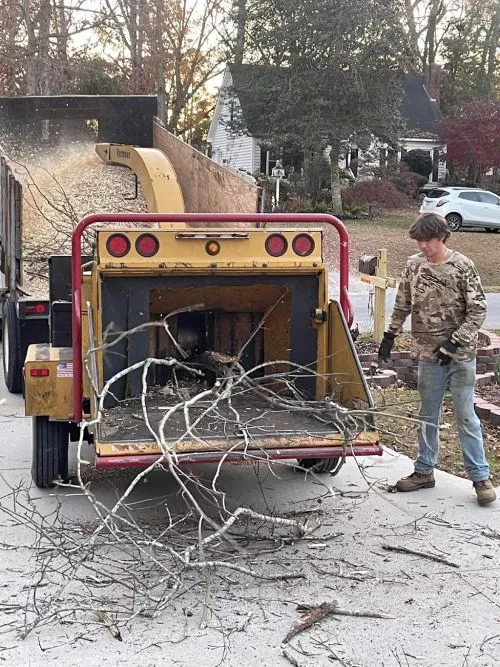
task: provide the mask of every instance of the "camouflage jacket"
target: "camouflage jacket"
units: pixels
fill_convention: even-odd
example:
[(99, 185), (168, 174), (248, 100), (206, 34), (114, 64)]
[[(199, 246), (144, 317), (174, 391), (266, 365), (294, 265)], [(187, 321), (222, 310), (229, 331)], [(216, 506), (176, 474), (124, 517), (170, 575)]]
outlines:
[(410, 257), (403, 271), (397, 294), (389, 329), (396, 334), (400, 332), (407, 317), (411, 313), (411, 333), (417, 344), (420, 359), (436, 359), (434, 350), (441, 341), (449, 338), (460, 345), (454, 358), (459, 362), (475, 358), (478, 332), (486, 317), (487, 308), (485, 296), (479, 276), (472, 261), (457, 251), (452, 251), (444, 262), (437, 264), (431, 264), (421, 252)]

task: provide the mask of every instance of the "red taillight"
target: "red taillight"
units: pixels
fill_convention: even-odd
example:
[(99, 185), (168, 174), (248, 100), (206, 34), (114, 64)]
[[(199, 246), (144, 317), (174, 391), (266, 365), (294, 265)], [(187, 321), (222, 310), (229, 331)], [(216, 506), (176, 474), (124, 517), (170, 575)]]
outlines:
[(109, 254), (115, 257), (123, 257), (129, 252), (130, 248), (130, 241), (125, 235), (121, 234), (113, 234), (107, 239), (106, 244), (106, 248)]
[(140, 235), (137, 239), (135, 244), (136, 250), (141, 256), (146, 257), (152, 257), (158, 252), (159, 248), (159, 242), (157, 238), (153, 235), (145, 233)]
[(35, 304), (37, 305), (33, 305), (25, 306), (25, 310), (24, 308), (26, 314), (42, 314), (46, 312), (46, 305), (44, 304)]
[(292, 246), (293, 249), (296, 254), (302, 257), (306, 257), (312, 253), (315, 247), (314, 239), (308, 234), (299, 234), (293, 239)]
[(30, 373), (31, 377), (48, 377), (50, 373), (48, 368), (34, 368), (30, 370)]
[(278, 257), (282, 255), (286, 252), (288, 247), (288, 243), (286, 238), (280, 234), (272, 234), (266, 239), (265, 246), (266, 250), (268, 254), (274, 257)]
[(437, 202), (436, 207), (440, 207), (447, 203), (447, 201), (446, 199), (442, 199)]

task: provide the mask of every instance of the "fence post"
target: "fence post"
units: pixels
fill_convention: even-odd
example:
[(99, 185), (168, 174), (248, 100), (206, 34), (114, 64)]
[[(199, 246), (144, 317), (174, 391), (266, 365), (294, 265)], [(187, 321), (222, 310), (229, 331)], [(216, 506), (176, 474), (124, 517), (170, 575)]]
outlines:
[(379, 249), (376, 255), (365, 255), (360, 258), (359, 268), (361, 281), (374, 286), (374, 338), (377, 343), (382, 340), (386, 325), (385, 315), (386, 309), (386, 292), (387, 288), (396, 286), (396, 281), (388, 276), (387, 270), (388, 266), (387, 253), (387, 249)]
[[(377, 342), (381, 342), (385, 329), (386, 299), (386, 286), (383, 287), (375, 285), (374, 290), (374, 337)], [(380, 249), (378, 252), (378, 259), (377, 263), (376, 276), (384, 280), (388, 278), (387, 271), (387, 249)]]

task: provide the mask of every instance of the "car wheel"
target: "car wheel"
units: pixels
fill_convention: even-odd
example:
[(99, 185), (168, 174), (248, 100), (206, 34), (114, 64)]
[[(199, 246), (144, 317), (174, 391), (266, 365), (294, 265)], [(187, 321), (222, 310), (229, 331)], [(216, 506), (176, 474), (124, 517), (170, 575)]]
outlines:
[(448, 224), (449, 229), (454, 232), (459, 230), (462, 226), (462, 218), (459, 214), (455, 213), (451, 213), (446, 216), (446, 220)]
[(496, 228), (487, 227), (486, 230), (487, 232), (492, 233), (496, 233), (500, 231), (500, 228), (494, 227)]

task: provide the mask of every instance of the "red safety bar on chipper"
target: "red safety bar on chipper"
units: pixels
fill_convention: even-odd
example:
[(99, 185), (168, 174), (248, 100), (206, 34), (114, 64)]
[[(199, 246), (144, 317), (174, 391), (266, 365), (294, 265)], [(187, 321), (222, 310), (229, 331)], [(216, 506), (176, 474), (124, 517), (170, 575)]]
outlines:
[(329, 224), (338, 231), (340, 242), (339, 262), (340, 284), (340, 304), (348, 325), (352, 325), (353, 315), (348, 292), (349, 264), (349, 236), (343, 223), (336, 217), (326, 214), (286, 214), (266, 213), (256, 214), (204, 213), (164, 214), (160, 213), (127, 213), (115, 214), (103, 213), (90, 215), (82, 219), (72, 234), (72, 258), (71, 262), (72, 284), (72, 338), (73, 360), (73, 420), (78, 424), (82, 419), (83, 377), (81, 316), (82, 286), (81, 260), (82, 256), (81, 242), (83, 234), (87, 227), (101, 223), (132, 223), (137, 222), (154, 224), (159, 222), (176, 223), (241, 223), (270, 223), (274, 225), (283, 223), (302, 224)]

